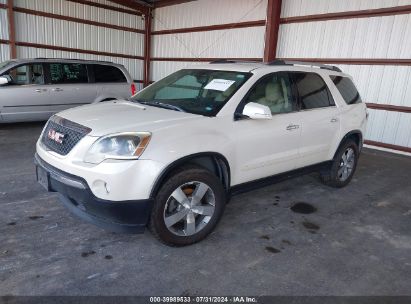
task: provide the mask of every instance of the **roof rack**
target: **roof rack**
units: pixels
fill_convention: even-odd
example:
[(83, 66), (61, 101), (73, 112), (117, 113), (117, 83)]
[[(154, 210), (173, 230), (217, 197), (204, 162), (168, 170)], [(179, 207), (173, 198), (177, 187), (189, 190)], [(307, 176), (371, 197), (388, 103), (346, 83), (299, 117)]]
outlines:
[(325, 69), (338, 72), (342, 72), (342, 70), (336, 66), (321, 64), (320, 63), (308, 62), (297, 61), (273, 60), (275, 61), (268, 62), (267, 65), (290, 65), (294, 66), (298, 65), (307, 66), (317, 67), (321, 69)]
[(233, 60), (221, 59), (216, 59), (218, 60), (211, 61), (210, 64), (221, 64), (230, 63), (234, 63), (237, 62)]
[(223, 64), (240, 63), (260, 63), (262, 62), (247, 60), (243, 60), (225, 59), (216, 59), (218, 60), (211, 61), (210, 64)]
[(342, 70), (336, 66), (322, 64), (318, 63), (310, 62), (297, 61), (281, 60), (275, 60), (267, 63), (263, 63), (256, 61), (243, 61), (239, 60), (221, 59), (216, 59), (218, 60), (211, 61), (210, 64), (220, 64), (241, 63), (257, 63), (269, 65), (281, 65), (298, 66), (296, 65), (306, 66), (317, 67), (321, 69), (325, 69), (338, 72), (342, 72)]

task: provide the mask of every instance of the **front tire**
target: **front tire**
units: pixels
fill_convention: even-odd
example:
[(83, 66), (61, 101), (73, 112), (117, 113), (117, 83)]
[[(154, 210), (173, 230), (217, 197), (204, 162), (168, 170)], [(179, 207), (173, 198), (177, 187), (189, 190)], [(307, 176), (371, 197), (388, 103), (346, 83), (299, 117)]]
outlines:
[(209, 171), (195, 166), (187, 166), (173, 172), (161, 187), (156, 197), (149, 224), (149, 228), (154, 236), (167, 245), (176, 246), (183, 246), (195, 243), (203, 239), (212, 232), (222, 215), (225, 207), (226, 197), (224, 188), (220, 180), (213, 174)]
[(339, 188), (346, 186), (351, 180), (355, 172), (358, 160), (359, 154), (359, 149), (356, 143), (352, 140), (348, 139), (340, 146), (334, 158), (331, 166), (329, 170), (321, 172), (321, 181), (325, 184), (332, 187)]

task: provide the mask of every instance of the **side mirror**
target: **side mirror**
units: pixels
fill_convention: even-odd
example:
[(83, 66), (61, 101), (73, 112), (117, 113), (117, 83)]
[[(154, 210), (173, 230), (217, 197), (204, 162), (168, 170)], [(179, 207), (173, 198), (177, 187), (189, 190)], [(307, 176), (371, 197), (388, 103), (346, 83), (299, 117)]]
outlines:
[(247, 116), (251, 119), (272, 119), (272, 114), (270, 108), (267, 106), (252, 102), (250, 102), (244, 106), (243, 113), (241, 113), (245, 116)]
[(9, 79), (7, 77), (1, 76), (0, 79), (0, 85), (5, 85), (9, 83)]

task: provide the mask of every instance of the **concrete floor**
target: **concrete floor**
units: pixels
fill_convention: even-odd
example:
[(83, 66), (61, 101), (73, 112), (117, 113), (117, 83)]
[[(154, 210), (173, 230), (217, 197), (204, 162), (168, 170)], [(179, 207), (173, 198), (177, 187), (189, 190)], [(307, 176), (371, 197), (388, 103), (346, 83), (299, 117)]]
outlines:
[[(372, 150), (365, 150), (360, 160), (358, 171), (349, 187), (337, 190), (321, 185), (315, 174), (291, 180), (235, 197), (227, 207), (224, 217), (214, 233), (204, 241), (190, 247), (172, 248), (162, 245), (147, 232), (143, 235), (129, 235), (107, 232), (77, 219), (61, 206), (54, 194), (46, 193), (35, 181), (33, 161), (34, 146), (43, 124), (0, 125), (0, 296), (9, 295), (317, 295), (411, 295), (411, 158)], [(293, 212), (289, 209), (295, 202), (306, 202), (318, 209), (315, 213), (305, 215)]]

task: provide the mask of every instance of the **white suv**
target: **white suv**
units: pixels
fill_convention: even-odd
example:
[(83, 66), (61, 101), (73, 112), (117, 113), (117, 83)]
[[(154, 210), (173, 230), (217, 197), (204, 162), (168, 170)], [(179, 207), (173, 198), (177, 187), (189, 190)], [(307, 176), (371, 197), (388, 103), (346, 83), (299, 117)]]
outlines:
[(354, 173), (361, 148), (367, 119), (366, 109), (350, 77), (335, 67), (293, 62), (275, 61), (269, 64), (226, 61), (218, 61), (208, 64), (180, 70), (144, 89), (129, 100), (108, 102), (80, 107), (62, 112), (52, 117), (45, 127), (37, 143), (36, 164), (38, 181), (49, 191), (59, 192), (61, 201), (77, 215), (98, 225), (117, 231), (142, 232), (147, 225), (155, 236), (169, 245), (187, 245), (201, 240), (213, 230), (223, 213), (224, 207), (230, 196), (302, 172), (320, 171), (322, 182), (335, 187), (342, 187), (348, 184)]

